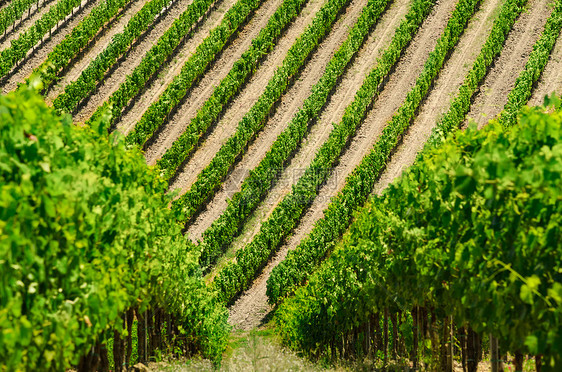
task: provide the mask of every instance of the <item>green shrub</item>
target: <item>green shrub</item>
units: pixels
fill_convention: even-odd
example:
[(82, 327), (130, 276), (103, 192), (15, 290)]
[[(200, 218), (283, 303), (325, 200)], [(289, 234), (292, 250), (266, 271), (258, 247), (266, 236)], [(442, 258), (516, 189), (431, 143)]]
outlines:
[(562, 198), (560, 191), (562, 176), (562, 112), (544, 113), (540, 108), (524, 109), (518, 125), (506, 132), (497, 121), (480, 131), (473, 129), (456, 133), (439, 147), (429, 151), (407, 172), (359, 214), (342, 242), (331, 256), (311, 278), (308, 284), (282, 303), (276, 315), (280, 331), (287, 343), (311, 352), (318, 348), (327, 348), (329, 341), (349, 332), (377, 312), (396, 303), (405, 310), (424, 305), (440, 315), (453, 316), (456, 324), (469, 326), (479, 333), (491, 333), (500, 340), (502, 350), (512, 353), (519, 352), (545, 356), (545, 370), (560, 370), (562, 339), (560, 332), (562, 313)]
[(107, 136), (106, 126), (98, 121), (91, 127), (75, 127), (68, 116), (60, 118), (29, 88), (0, 98), (0, 273), (0, 370), (61, 370), (77, 363), (81, 356), (100, 340), (105, 330), (121, 326), (117, 320), (127, 309), (136, 308), (142, 311), (154, 307), (165, 308), (189, 333), (190, 344), (208, 357), (219, 358), (225, 346), (228, 332), (226, 309), (215, 301), (202, 280), (196, 251), (181, 233), (167, 206), (169, 199), (163, 195), (167, 185), (147, 165), (138, 150), (128, 151), (117, 136)]

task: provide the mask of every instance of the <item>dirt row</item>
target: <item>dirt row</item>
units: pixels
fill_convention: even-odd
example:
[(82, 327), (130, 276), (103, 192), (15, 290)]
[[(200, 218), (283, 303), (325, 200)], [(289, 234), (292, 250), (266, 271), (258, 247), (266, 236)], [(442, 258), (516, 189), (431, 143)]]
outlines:
[(540, 105), (543, 103), (545, 95), (550, 95), (553, 91), (558, 94), (562, 94), (562, 37), (559, 37), (551, 54), (550, 58), (533, 94), (529, 102), (529, 105)]
[[(294, 20), (280, 39), (272, 51), (224, 113), (221, 119), (213, 130), (178, 174), (174, 182), (171, 186), (171, 189), (181, 188), (183, 194), (194, 183), (199, 173), (207, 166), (223, 144), (235, 133), (238, 124), (263, 93), (268, 82), (273, 76), (277, 68), (281, 65), (288, 51), (302, 32), (312, 21), (315, 15), (324, 3), (322, 0), (312, 0), (307, 3), (299, 16)], [(263, 133), (268, 133), (268, 127)]]
[(239, 163), (235, 167), (223, 184), (221, 189), (189, 228), (189, 233), (192, 239), (199, 239), (204, 230), (208, 228), (215, 219), (226, 209), (227, 199), (240, 190), (241, 185), (251, 169), (255, 168), (263, 158), (280, 133), (284, 130), (310, 93), (312, 86), (319, 80), (332, 56), (347, 37), (348, 31), (357, 20), (366, 1), (361, 0), (352, 1), (347, 13), (335, 23), (330, 33), (318, 48), (304, 68), (300, 76), (282, 97), (276, 111), (269, 119), (264, 128), (250, 146)]
[[(150, 83), (131, 109), (122, 119), (119, 128), (122, 132), (126, 134), (130, 132), (141, 118), (145, 111), (151, 104), (155, 102), (173, 80), (181, 71), (182, 67), (196, 50), (197, 46), (209, 35), (212, 29), (219, 25), (223, 18), (225, 13), (235, 4), (235, 0), (220, 1), (216, 5), (216, 9), (212, 10), (197, 28), (195, 33), (178, 49), (172, 61), (159, 73), (158, 78)], [(152, 164), (150, 150), (146, 154), (148, 163)], [(197, 86), (196, 84), (188, 95), (188, 97), (192, 95)], [(171, 120), (177, 116), (177, 113), (171, 116)], [(164, 129), (170, 124), (166, 123)]]
[[(345, 183), (345, 178), (356, 166), (370, 149), (386, 123), (401, 104), (421, 71), (425, 61), (435, 44), (456, 4), (454, 0), (439, 2), (417, 34), (378, 98), (347, 149), (342, 156), (332, 175), (320, 190), (318, 196), (308, 210), (293, 234), (269, 263), (248, 291), (241, 296), (231, 308), (231, 323), (240, 329), (248, 329), (258, 325), (268, 309), (265, 292), (267, 279), (271, 270), (281, 262), (289, 251), (295, 248), (298, 244), (312, 229), (315, 222), (320, 219), (331, 198), (339, 192)], [(340, 119), (346, 106), (341, 104), (338, 115), (322, 115), (317, 125), (325, 128), (334, 118)], [(359, 88), (352, 68), (344, 78), (343, 86), (355, 86), (355, 91)], [(277, 203), (268, 204), (268, 197), (256, 213), (268, 215)], [(316, 149), (309, 149), (306, 145), (299, 151), (305, 151), (312, 155), (303, 167), (311, 161)], [(281, 192), (278, 197), (279, 202), (286, 193)], [(338, 103), (334, 98), (329, 105)], [(243, 242), (245, 237), (241, 237), (239, 244)], [(291, 172), (292, 164), (286, 171)], [(254, 235), (244, 230), (244, 234)], [(345, 82), (352, 79), (351, 85)], [(359, 57), (354, 65), (361, 60)], [(257, 223), (256, 230), (260, 229)]]
[[(268, 0), (263, 3), (248, 23), (244, 26), (236, 39), (221, 55), (197, 86), (190, 92), (189, 96), (170, 120), (156, 137), (154, 142), (146, 151), (147, 161), (152, 164), (162, 157), (166, 151), (184, 131), (208, 98), (212, 95), (215, 88), (228, 73), (234, 64), (250, 46), (251, 42), (258, 34), (261, 29), (266, 26), (269, 19), (283, 1), (281, 0)], [(224, 127), (233, 128), (236, 124), (229, 114), (233, 111), (232, 107), (239, 101), (250, 102), (251, 98), (246, 98), (248, 88), (241, 95), (245, 100), (238, 98), (225, 113), (223, 119), (218, 124), (208, 139), (202, 143), (198, 151), (216, 147), (215, 152), (221, 144), (213, 143), (212, 138), (221, 138), (219, 133), (224, 132)], [(264, 69), (260, 68), (250, 83), (256, 80), (256, 76), (264, 75)], [(248, 109), (238, 107), (239, 111), (244, 112)], [(278, 45), (276, 50), (277, 54), (282, 47)], [(201, 153), (196, 152), (194, 157), (199, 157)], [(171, 189), (178, 187), (174, 184)], [(186, 172), (190, 171), (188, 165)], [(207, 153), (207, 157), (212, 156)]]
[[(423, 105), (419, 115), (404, 137), (402, 143), (393, 155), (380, 179), (375, 186), (375, 193), (379, 194), (397, 177), (401, 175), (403, 171), (413, 163), (417, 154), (423, 147), (437, 121), (448, 109), (451, 101), (458, 92), (459, 87), (489, 34), (495, 14), (494, 10), (500, 6), (501, 0), (484, 0), (483, 7), (485, 22), (480, 22), (478, 26), (473, 20), (467, 32), (472, 37), (462, 39), (443, 71), (434, 89), (429, 96), (427, 102)], [(515, 25), (507, 40), (502, 53), (498, 59), (495, 68), (491, 70), (484, 83), (497, 87), (501, 87), (501, 91), (495, 90), (493, 97), (495, 104), (488, 104), (487, 109), (493, 108), (494, 113), (487, 114), (492, 116), (500, 112), (507, 99), (507, 95), (513, 86), (516, 78), (527, 60), (533, 45), (540, 35), (550, 11), (543, 0), (531, 0), (529, 7), (530, 11), (522, 15)], [(510, 71), (503, 75), (501, 79), (496, 76), (494, 82), (490, 83), (493, 77), (492, 70), (505, 71)], [(525, 33), (526, 39), (521, 41), (521, 33)], [(491, 90), (483, 90), (482, 94), (487, 98), (486, 93)], [(480, 115), (484, 123), (486, 116)], [(533, 29), (534, 33), (528, 32), (529, 28)], [(486, 100), (480, 96), (481, 102)], [(457, 52), (463, 50), (462, 54)]]
[(352, 102), (356, 93), (365, 77), (376, 63), (376, 59), (388, 44), (393, 36), (395, 29), (407, 11), (410, 1), (395, 1), (370, 36), (359, 52), (352, 65), (343, 77), (334, 94), (317, 121), (312, 126), (300, 149), (295, 155), (281, 176), (279, 181), (269, 193), (245, 226), (242, 232), (232, 245), (232, 250), (237, 250), (250, 242), (254, 235), (258, 233), (262, 221), (266, 219), (284, 196), (290, 192), (292, 186), (298, 179), (301, 174), (314, 157), (318, 148), (325, 142), (335, 122), (339, 122), (347, 105)]
[[(283, 260), (289, 250), (294, 249), (303, 238), (311, 231), (314, 224), (321, 217), (331, 198), (340, 191), (346, 177), (370, 149), (382, 127), (389, 117), (385, 117), (385, 110), (395, 111), (389, 107), (390, 97), (395, 98), (400, 95), (400, 91), (385, 98), (385, 94), (391, 90), (395, 75), (393, 75), (350, 148), (344, 155), (330, 180), (321, 189), (319, 195), (293, 235), (247, 292), (243, 294), (231, 308), (230, 322), (238, 328), (249, 329), (258, 326), (269, 310), (265, 293), (267, 279), (272, 269)], [(401, 174), (402, 170), (413, 162), (417, 153), (423, 146), (438, 118), (444, 113), (474, 61), (490, 30), (495, 15), (501, 4), (501, 0), (485, 0), (444, 68), (434, 88), (421, 109), (419, 114), (397, 150), (374, 190), (380, 193), (393, 179)], [(483, 118), (498, 115), (506, 101), (508, 92), (513, 86), (518, 73), (522, 70), (534, 43), (538, 39), (552, 8), (543, 0), (531, 0), (528, 11), (521, 16), (506, 42), (505, 48), (491, 73), (486, 78), (482, 92), (475, 101), (481, 104), (472, 110), (473, 115)], [(545, 72), (545, 77), (552, 76), (550, 85), (542, 81), (535, 96), (543, 97), (544, 93), (562, 86), (556, 78), (560, 79), (559, 58), (560, 48), (558, 44)], [(414, 41), (413, 45), (428, 45), (423, 42)], [(380, 123), (369, 129), (369, 123)], [(396, 86), (403, 88), (409, 84), (400, 84)], [(252, 227), (257, 230), (258, 222)], [(396, 74), (401, 73), (398, 67)]]
[(71, 67), (67, 69), (66, 73), (62, 77), (49, 91), (46, 98), (47, 102), (52, 102), (57, 96), (63, 92), (65, 87), (72, 82), (78, 79), (80, 75), (96, 57), (100, 53), (108, 46), (112, 39), (116, 34), (121, 33), (129, 21), (145, 4), (148, 0), (135, 0), (130, 2), (127, 7), (98, 34), (88, 50), (83, 52)]
[(472, 120), (476, 122), (479, 128), (483, 127), (489, 120), (495, 117), (500, 113), (507, 101), (508, 94), (514, 86), (517, 77), (523, 69), (535, 42), (538, 40), (544, 28), (545, 23), (553, 9), (549, 4), (552, 0), (529, 0), (527, 6), (528, 10), (523, 12), (515, 24), (507, 39), (501, 54), (489, 72), (476, 97), (467, 116), (468, 120), (465, 126)]
[(12, 41), (17, 39), (21, 34), (31, 26), (46, 13), (57, 2), (54, 0), (43, 0), (37, 7), (35, 3), (29, 8), (30, 12), (25, 12), (21, 18), (15, 21), (13, 25), (9, 27), (4, 34), (0, 37), (0, 51), (9, 47)]
[[(193, 0), (179, 0), (172, 5), (166, 15), (160, 18), (152, 28), (144, 34), (140, 41), (134, 44), (133, 46), (115, 67), (108, 72), (104, 80), (98, 87), (96, 91), (87, 99), (74, 116), (74, 119), (79, 122), (85, 122), (94, 112), (94, 111), (108, 99), (112, 93), (116, 91), (126, 78), (140, 63), (145, 54), (150, 50), (153, 45), (166, 31), (192, 1)], [(135, 112), (140, 109), (136, 104), (132, 106), (131, 112)], [(188, 41), (186, 44), (192, 45)]]
[[(62, 26), (57, 28), (50, 37), (48, 35), (44, 38), (42, 43), (36, 47), (33, 51), (29, 52), (26, 58), (9, 73), (9, 78), (2, 82), (2, 93), (5, 94), (15, 89), (18, 83), (22, 82), (30, 75), (32, 71), (44, 61), (49, 53), (53, 50), (55, 46), (61, 42), (69, 32), (89, 14), (93, 8), (99, 4), (102, 0), (97, 0), (88, 3), (78, 11), (75, 9), (73, 13), (67, 19)], [(87, 0), (83, 0), (81, 4), (86, 4)]]
[(419, 114), (405, 134), (401, 143), (396, 150), (374, 188), (374, 192), (379, 194), (414, 161), (417, 154), (423, 147), (437, 121), (446, 112), (457, 93), (465, 77), (471, 68), (487, 38), (491, 30), (497, 11), (502, 4), (502, 0), (483, 0), (480, 6), (481, 8), (470, 21), (466, 31), (449, 59), (445, 64), (434, 87), (421, 107)]

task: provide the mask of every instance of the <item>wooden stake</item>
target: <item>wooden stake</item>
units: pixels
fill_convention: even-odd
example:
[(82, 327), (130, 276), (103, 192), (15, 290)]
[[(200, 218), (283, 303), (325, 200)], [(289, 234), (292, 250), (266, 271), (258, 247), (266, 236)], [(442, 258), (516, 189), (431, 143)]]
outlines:
[(452, 316), (451, 315), (449, 321), (450, 319), (449, 325), (450, 323), (449, 346), (449, 355), (447, 366), (449, 371), (452, 371), (454, 363), (453, 364), (454, 354), (454, 324)]
[(134, 309), (129, 309), (131, 310), (127, 311), (126, 318), (127, 328), (128, 334), (126, 340), (126, 344), (125, 365), (129, 367), (129, 364), (132, 352), (132, 329), (134, 318)]
[(520, 352), (515, 352), (514, 359), (514, 366), (515, 372), (522, 372), (523, 370), (523, 354)]
[(413, 368), (415, 371), (418, 367), (418, 357), (417, 359), (418, 351), (418, 343), (419, 325), (418, 313), (419, 313), (417, 306), (412, 309), (413, 327), (412, 326), (413, 335), (413, 345), (412, 354), (411, 358), (413, 363)]
[(467, 327), (467, 351), (466, 355), (467, 363), (467, 372), (476, 372), (478, 367), (480, 347), (479, 336), (469, 327)]
[(389, 313), (388, 308), (385, 308), (384, 313), (383, 327), (384, 341), (383, 350), (384, 348), (384, 366), (387, 366), (388, 362), (388, 343), (389, 339), (388, 334), (388, 327)]
[(397, 318), (397, 314), (398, 313), (394, 312), (391, 314), (392, 332), (392, 356), (395, 360), (397, 358), (398, 350), (398, 333), (397, 322), (398, 324)]
[(499, 372), (500, 370), (500, 365), (498, 347), (498, 340), (491, 334), (489, 335), (490, 345), (490, 354), (491, 372)]

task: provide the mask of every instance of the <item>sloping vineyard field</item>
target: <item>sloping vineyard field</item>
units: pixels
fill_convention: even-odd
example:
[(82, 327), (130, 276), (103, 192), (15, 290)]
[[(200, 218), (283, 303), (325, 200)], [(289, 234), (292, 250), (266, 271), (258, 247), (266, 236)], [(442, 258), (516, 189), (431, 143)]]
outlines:
[[(496, 117), (504, 128), (512, 128), (523, 105), (542, 105), (545, 95), (562, 92), (562, 0), (32, 0), (0, 1), (0, 91), (4, 94), (34, 88), (57, 114), (67, 116), (80, 125), (97, 126), (100, 120), (108, 120), (107, 130), (120, 136), (128, 148), (139, 150), (161, 179), (170, 198), (167, 212), (189, 240), (190, 260), (197, 262), (215, 301), (229, 308), (229, 323), (234, 329), (251, 330), (260, 326), (274, 311), (294, 296), (315, 275), (329, 257), (369, 198), (379, 195), (426, 151), (440, 144), (450, 132), (475, 124), (480, 128)], [(118, 314), (136, 327), (142, 317), (163, 326), (165, 311), (145, 315)], [(389, 320), (394, 333), (399, 321), (417, 325), (418, 303), (412, 312)], [(368, 319), (389, 330), (388, 307), (379, 306), (385, 314)], [(112, 339), (118, 352), (131, 346), (116, 334)], [(135, 354), (138, 361), (147, 361), (157, 346)], [(355, 342), (366, 342), (370, 354), (370, 340), (356, 338), (363, 330), (355, 329)], [(329, 349), (346, 357), (344, 344)], [(395, 359), (401, 347), (393, 345)], [(412, 356), (414, 367), (420, 361)]]

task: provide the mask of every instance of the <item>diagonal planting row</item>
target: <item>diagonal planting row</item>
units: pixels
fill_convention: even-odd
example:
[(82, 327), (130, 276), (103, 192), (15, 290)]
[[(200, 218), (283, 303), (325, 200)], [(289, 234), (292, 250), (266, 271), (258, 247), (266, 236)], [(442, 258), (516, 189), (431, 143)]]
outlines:
[(377, 96), (382, 88), (382, 83), (391, 71), (429, 13), (434, 3), (430, 1), (415, 1), (406, 18), (398, 28), (389, 46), (378, 61), (377, 65), (367, 77), (355, 97), (354, 101), (345, 111), (343, 120), (333, 128), (327, 140), (320, 148), (312, 162), (293, 189), (273, 211), (267, 221), (262, 224), (259, 232), (250, 244), (236, 253), (236, 263), (231, 263), (222, 269), (215, 280), (215, 284), (224, 300), (231, 301), (237, 293), (246, 288), (257, 273), (266, 263), (271, 255), (292, 229), (297, 224), (306, 208), (313, 199), (319, 187), (330, 173), (330, 169), (336, 162), (363, 119), (370, 105)]
[(385, 0), (370, 0), (366, 6), (357, 22), (350, 32), (348, 37), (333, 56), (320, 79), (312, 88), (302, 107), (293, 117), (284, 131), (280, 134), (259, 164), (244, 181), (241, 187), (241, 191), (236, 193), (228, 203), (227, 208), (203, 235), (203, 240), (200, 244), (202, 266), (206, 267), (214, 263), (237, 234), (247, 218), (255, 209), (275, 181), (278, 175), (290, 159), (294, 152), (308, 133), (311, 122), (317, 118), (336, 85), (365, 41), (367, 36), (382, 14), (389, 1)]
[[(554, 150), (562, 140), (560, 100), (549, 114), (536, 110), (524, 110), (522, 124), (505, 131), (498, 125), (489, 125), (481, 130), (460, 132), (411, 168), (391, 185), (381, 197), (373, 198), (352, 224), (343, 241), (304, 287), (277, 308), (275, 322), (286, 343), (310, 355), (317, 355), (345, 340), (338, 349), (351, 355), (364, 355), (371, 351), (354, 340), (373, 337), (370, 325), (384, 317), (396, 324), (397, 315), (407, 313), (413, 321), (413, 328), (401, 328), (414, 344), (405, 354), (416, 365), (427, 334), (418, 331), (421, 320), (439, 313), (443, 323), (462, 325), (470, 330), (456, 336), (473, 345), (479, 344), (474, 334), (490, 334), (498, 338), (502, 349), (518, 355), (514, 370), (522, 371), (524, 354), (536, 355), (537, 371), (543, 362), (551, 371), (562, 370), (561, 316), (560, 277), (559, 273), (562, 235), (560, 229), (562, 210), (559, 193), (561, 174), (562, 152)], [(468, 371), (477, 371), (479, 347), (470, 346), (464, 351)], [(449, 340), (456, 327), (447, 325), (444, 340)], [(444, 341), (431, 341), (431, 350), (439, 350)], [(453, 370), (442, 363), (440, 370)]]
[(544, 99), (555, 91), (558, 95), (562, 90), (562, 46), (562, 34), (556, 42), (548, 62), (539, 80), (533, 88), (533, 93), (527, 104), (533, 106), (544, 105), (545, 103)]
[(50, 86), (67, 66), (69, 61), (77, 55), (98, 33), (110, 20), (119, 14), (120, 10), (127, 6), (129, 2), (125, 0), (107, 0), (94, 7), (89, 15), (80, 22), (49, 54), (46, 60), (40, 65), (34, 69), (33, 73), (38, 75), (43, 83), (43, 87), (46, 88)]
[(196, 181), (187, 193), (172, 203), (172, 207), (179, 221), (185, 222), (191, 219), (201, 207), (221, 185), (222, 181), (235, 161), (247, 145), (262, 128), (275, 105), (305, 62), (331, 28), (340, 12), (351, 0), (328, 0), (319, 11), (310, 25), (290, 48), (281, 66), (275, 71), (274, 75), (269, 81), (263, 93), (238, 124), (236, 131), (219, 150), (208, 166), (199, 174)]
[[(462, 84), (479, 54), (487, 39), (504, 0), (482, 0), (478, 11), (470, 21), (466, 31), (444, 66), (430, 93), (422, 105), (413, 121), (381, 173), (374, 186), (373, 195), (380, 195), (393, 181), (403, 173), (404, 169), (414, 163), (416, 157), (423, 147), (436, 123), (446, 112), (452, 100)], [(329, 201), (318, 208), (317, 203), (312, 207), (317, 207), (313, 217), (314, 221), (309, 224), (310, 228), (302, 228), (306, 232), (299, 234), (301, 239), (291, 239), (293, 249), (311, 232), (315, 222), (322, 217), (322, 211), (329, 206)], [(375, 141), (364, 147), (365, 151), (357, 158), (357, 165), (372, 147)], [(340, 178), (343, 182), (353, 169), (349, 167), (346, 175)], [(340, 188), (331, 193), (332, 198), (336, 196)], [(339, 176), (341, 171), (337, 169), (333, 171)], [(512, 30), (510, 36), (514, 35)], [(382, 125), (386, 124), (384, 119)]]
[(473, 97), (470, 109), (460, 129), (467, 129), (469, 125), (474, 125), (481, 130), (490, 120), (499, 116), (507, 101), (507, 96), (514, 86), (517, 77), (524, 68), (535, 43), (539, 38), (549, 17), (552, 12), (554, 0), (528, 0), (525, 10), (519, 17), (509, 34), (502, 52), (495, 61), (493, 66), (489, 71), (477, 94)]
[[(197, 113), (231, 70), (233, 66), (250, 47), (252, 43), (267, 24), (284, 0), (263, 0), (261, 4), (240, 28), (216, 58), (192, 86), (184, 97), (172, 111), (143, 147), (148, 164), (154, 165), (172, 145), (175, 140), (183, 133)], [(224, 14), (238, 0), (221, 0), (219, 4), (200, 26), (189, 41), (176, 52), (176, 57), (163, 69), (161, 74), (147, 88), (135, 103), (129, 108), (119, 124), (119, 129), (122, 133), (129, 134), (142, 117), (148, 107), (159, 98), (173, 79), (178, 75), (187, 60), (213, 28), (221, 22)], [(309, 10), (320, 7), (315, 3), (307, 1), (300, 13), (286, 28), (276, 42), (273, 51), (264, 57), (243, 87), (221, 114), (212, 128), (197, 145), (195, 151), (210, 150), (214, 153), (219, 147), (208, 146), (208, 140), (217, 135), (235, 104), (252, 87), (252, 83), (266, 70), (272, 70), (268, 62), (276, 57), (286, 38), (293, 34), (297, 28), (315, 13)], [(170, 191), (174, 189), (173, 185), (179, 178), (190, 175), (194, 177), (199, 173), (195, 170), (191, 172), (178, 172), (177, 176), (168, 181)], [(210, 154), (200, 157), (198, 153), (189, 158), (188, 162), (201, 160), (206, 161), (210, 160)], [(233, 129), (233, 125), (227, 123), (226, 128)], [(233, 112), (244, 113), (244, 109)]]
[(198, 111), (196, 115), (190, 122), (185, 131), (173, 144), (158, 163), (164, 178), (169, 179), (175, 174), (177, 168), (193, 151), (202, 137), (236, 95), (242, 88), (245, 82), (252, 76), (267, 54), (273, 50), (276, 41), (289, 24), (294, 20), (306, 4), (306, 0), (285, 0), (276, 10), (274, 14), (270, 17), (267, 24), (253, 40), (250, 46), (234, 64), (228, 73), (214, 90), (212, 94)]
[(51, 7), (47, 13), (46, 13), (16, 39), (12, 41), (10, 47), (4, 50), (0, 54), (0, 77), (2, 77), (12, 70), (16, 63), (25, 57), (30, 49), (35, 46), (38, 42), (42, 40), (46, 33), (51, 31), (53, 27), (63, 20), (72, 12), (74, 8), (82, 5), (82, 0), (59, 0), (55, 5)]
[(33, 4), (38, 4), (38, 0), (14, 0), (6, 7), (0, 10), (0, 34), (5, 33), (9, 26), (13, 25), (16, 21), (22, 17), (25, 11), (29, 11)]
[[(174, 52), (181, 43), (189, 34), (195, 24), (212, 6), (216, 0), (194, 0), (180, 16), (173, 23), (170, 27), (156, 42), (150, 50), (146, 53), (138, 66), (127, 76), (125, 81), (119, 87), (103, 104), (98, 107), (87, 123), (93, 123), (110, 110), (112, 124), (116, 123), (125, 107), (140, 93), (147, 83), (162, 66), (165, 62)], [(225, 14), (225, 19), (236, 18), (241, 16), (246, 10), (243, 1), (239, 1)], [(220, 30), (214, 33), (221, 34)]]
[[(344, 188), (333, 200), (321, 219), (317, 222), (308, 237), (300, 243), (294, 251), (289, 252), (285, 260), (273, 270), (267, 285), (267, 294), (271, 303), (276, 303), (289, 294), (312, 274), (348, 227), (354, 211), (365, 203), (373, 188), (375, 182), (386, 162), (399, 137), (408, 126), (420, 102), (421, 97), (426, 95), (430, 76), (427, 70), (420, 77), (416, 86), (409, 94), (404, 104), (388, 125), (370, 153), (346, 180)], [(471, 87), (471, 92), (474, 93), (494, 60), (501, 50), (504, 42), (516, 19), (523, 9), (526, 0), (508, 0), (502, 7), (488, 38), (459, 91), (468, 93), (467, 85)], [(458, 96), (451, 107), (455, 107)], [(458, 121), (457, 126), (465, 119)]]
[(196, 51), (186, 62), (179, 73), (160, 96), (145, 112), (132, 131), (127, 135), (126, 140), (129, 144), (143, 145), (166, 120), (168, 116), (181, 101), (211, 63), (223, 49), (232, 37), (249, 18), (254, 10), (261, 6), (262, 0), (239, 0), (227, 13), (219, 26), (212, 30), (209, 36), (197, 47)]
[(78, 79), (65, 87), (65, 91), (56, 98), (53, 103), (55, 108), (59, 111), (72, 112), (82, 100), (90, 95), (94, 90), (98, 82), (102, 80), (106, 73), (131, 46), (155, 21), (157, 16), (164, 13), (167, 7), (173, 4), (176, 0), (153, 0), (148, 2), (130, 19), (122, 33), (115, 35), (109, 45), (99, 54), (96, 57), (81, 74)]
[(495, 21), (489, 37), (487, 39), (469, 73), (461, 86), (457, 95), (451, 103), (449, 110), (437, 124), (427, 141), (422, 154), (425, 152), (425, 148), (436, 146), (444, 140), (449, 132), (455, 128), (457, 128), (464, 122), (474, 97), (492, 65), (502, 50), (506, 39), (516, 20), (528, 0), (509, 0), (503, 5), (499, 15)]
[(526, 104), (531, 97), (534, 86), (540, 77), (549, 59), (550, 55), (559, 36), (562, 28), (562, 1), (557, 0), (554, 9), (545, 26), (545, 28), (540, 38), (535, 44), (523, 71), (520, 74), (516, 81), (515, 87), (510, 91), (506, 105), (499, 119), (500, 123), (506, 127), (513, 126), (516, 122), (517, 114), (523, 105)]
[[(362, 119), (357, 113), (363, 112), (352, 107), (344, 115), (342, 122), (335, 127), (328, 140), (317, 153), (316, 157), (292, 190), (275, 209), (267, 221), (262, 224), (260, 231), (251, 243), (237, 254), (237, 262), (221, 272), (215, 281), (226, 301), (230, 301), (237, 293), (246, 288), (249, 282), (267, 261), (269, 257), (298, 223), (303, 213), (315, 197), (320, 186), (327, 178)], [(360, 175), (368, 176), (374, 181), (382, 168), (401, 134), (409, 125), (416, 113), (419, 106), (428, 93), (451, 50), (457, 43), (477, 7), (478, 0), (461, 0), (457, 5), (433, 52), (429, 56), (420, 75), (417, 79), (414, 87), (408, 94), (404, 103), (385, 128), (372, 151), (353, 172), (347, 181), (352, 181)], [(348, 182), (344, 190), (351, 184), (356, 190), (350, 194), (353, 199), (342, 203), (347, 206), (352, 202), (357, 202), (360, 195), (370, 192), (369, 184), (365, 182)], [(367, 99), (363, 99), (363, 104), (368, 103), (373, 95), (367, 95)], [(342, 226), (341, 215), (339, 219), (337, 226)]]

